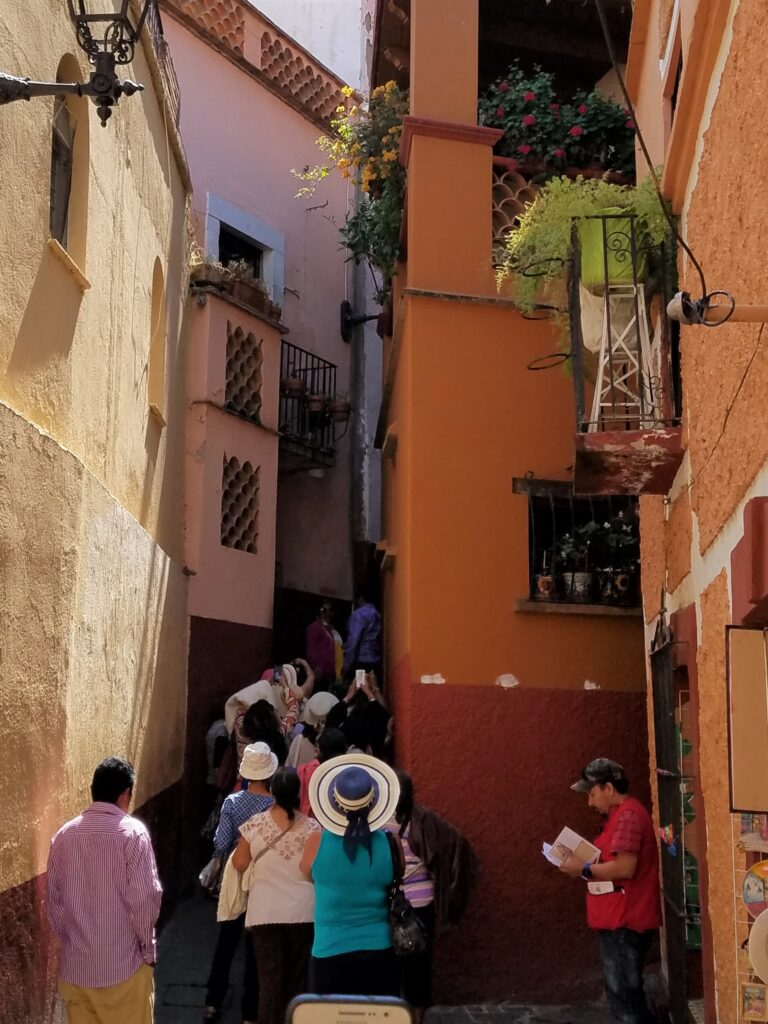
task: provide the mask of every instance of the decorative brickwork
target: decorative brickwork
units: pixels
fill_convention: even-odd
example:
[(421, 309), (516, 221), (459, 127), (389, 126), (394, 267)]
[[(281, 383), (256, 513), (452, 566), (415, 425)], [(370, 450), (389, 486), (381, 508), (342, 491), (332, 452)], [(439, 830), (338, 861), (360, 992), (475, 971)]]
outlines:
[(533, 200), (538, 190), (536, 186), (529, 183), (521, 174), (509, 170), (505, 171), (495, 167), (493, 175), (492, 199), (493, 252), (494, 262), (500, 261), (508, 234), (519, 225), (519, 218), (523, 213), (527, 204)]
[(236, 457), (229, 458), (225, 456), (223, 462), (221, 516), (221, 541), (222, 545), (251, 553), (257, 553), (259, 489), (259, 467), (254, 468), (248, 460), (242, 465)]
[(283, 91), (306, 107), (319, 118), (328, 120), (338, 105), (345, 103), (345, 99), (338, 86), (317, 68), (292, 50), (286, 41), (265, 30), (261, 40), (261, 70), (270, 78), (280, 86)]
[(255, 423), (260, 422), (262, 374), (262, 343), (251, 333), (247, 333), (240, 327), (235, 327), (228, 321), (227, 325), (226, 374), (225, 408)]
[(204, 30), (241, 56), (244, 52), (245, 30), (245, 16), (242, 6), (235, 0), (174, 0), (174, 5), (183, 13), (197, 21)]

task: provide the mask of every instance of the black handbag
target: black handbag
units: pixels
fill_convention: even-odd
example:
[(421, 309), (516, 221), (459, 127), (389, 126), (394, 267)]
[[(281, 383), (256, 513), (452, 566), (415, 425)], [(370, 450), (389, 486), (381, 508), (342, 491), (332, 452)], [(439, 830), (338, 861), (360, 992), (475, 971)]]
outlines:
[(405, 957), (425, 952), (427, 947), (427, 933), (424, 925), (405, 895), (402, 885), (404, 871), (401, 856), (401, 848), (392, 834), (386, 831), (392, 858), (394, 878), (388, 894), (389, 924), (393, 950), (397, 956)]

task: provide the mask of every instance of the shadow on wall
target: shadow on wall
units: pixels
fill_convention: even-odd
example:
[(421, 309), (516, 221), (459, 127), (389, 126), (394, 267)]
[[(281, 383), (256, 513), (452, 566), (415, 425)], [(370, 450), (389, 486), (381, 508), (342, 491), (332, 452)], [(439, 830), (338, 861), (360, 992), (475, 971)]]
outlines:
[(26, 395), (34, 395), (34, 404), (40, 406), (43, 420), (49, 422), (55, 417), (57, 410), (68, 407), (71, 388), (63, 370), (52, 372), (52, 364), (60, 363), (64, 366), (70, 351), (76, 330), (83, 294), (76, 280), (46, 244), (6, 371), (7, 382), (11, 392), (18, 391), (22, 381)]

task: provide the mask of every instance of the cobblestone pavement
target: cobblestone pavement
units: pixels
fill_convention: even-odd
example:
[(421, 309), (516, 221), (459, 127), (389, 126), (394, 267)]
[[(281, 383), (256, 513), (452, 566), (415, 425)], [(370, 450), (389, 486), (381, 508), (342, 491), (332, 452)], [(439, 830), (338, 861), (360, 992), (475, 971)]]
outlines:
[[(215, 903), (201, 896), (197, 896), (181, 904), (160, 937), (156, 981), (155, 1024), (201, 1024), (206, 982), (216, 937)], [(494, 1004), (434, 1007), (427, 1015), (426, 1024), (610, 1024), (611, 1020), (607, 1007), (601, 1005), (540, 1007), (507, 1003)], [(242, 945), (232, 969), (230, 987), (221, 1018), (221, 1024), (242, 1024), (239, 1010), (243, 965)]]

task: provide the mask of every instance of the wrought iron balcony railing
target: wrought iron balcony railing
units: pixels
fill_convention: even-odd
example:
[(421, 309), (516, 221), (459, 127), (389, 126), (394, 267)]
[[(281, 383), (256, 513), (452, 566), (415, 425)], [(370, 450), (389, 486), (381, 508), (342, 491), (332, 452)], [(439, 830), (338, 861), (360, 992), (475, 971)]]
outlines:
[(281, 361), (279, 415), (279, 430), (281, 435), (281, 447), (298, 458), (306, 460), (308, 466), (331, 466), (335, 463), (336, 423), (329, 409), (329, 403), (336, 397), (337, 365), (284, 340), (281, 345)]

